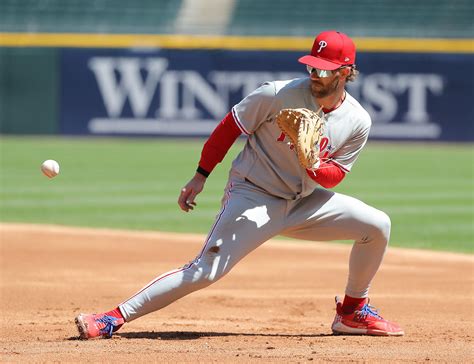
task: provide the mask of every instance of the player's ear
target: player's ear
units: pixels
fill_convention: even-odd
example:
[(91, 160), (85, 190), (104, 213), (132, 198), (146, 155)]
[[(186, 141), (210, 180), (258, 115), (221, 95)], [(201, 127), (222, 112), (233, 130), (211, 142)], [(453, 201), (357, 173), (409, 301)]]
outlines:
[(349, 67), (344, 67), (340, 69), (339, 68), (339, 72), (341, 76), (341, 78), (347, 78), (349, 76), (350, 72), (351, 71)]

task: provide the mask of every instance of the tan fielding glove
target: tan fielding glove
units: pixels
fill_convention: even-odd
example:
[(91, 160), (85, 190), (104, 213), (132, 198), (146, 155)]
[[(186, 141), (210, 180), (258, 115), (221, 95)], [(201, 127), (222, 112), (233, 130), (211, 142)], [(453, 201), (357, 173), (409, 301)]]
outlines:
[(319, 164), (319, 152), (320, 142), (323, 135), (324, 119), (321, 112), (322, 107), (316, 112), (305, 108), (291, 109), (282, 109), (276, 116), (277, 123), (280, 128), (289, 138), (295, 147), (299, 161), (302, 167), (308, 169), (312, 169)]

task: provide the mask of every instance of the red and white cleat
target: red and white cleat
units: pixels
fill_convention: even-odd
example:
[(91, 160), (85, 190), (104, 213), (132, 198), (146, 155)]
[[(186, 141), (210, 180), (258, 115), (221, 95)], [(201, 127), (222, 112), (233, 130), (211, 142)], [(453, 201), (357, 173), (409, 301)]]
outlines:
[(79, 314), (75, 319), (75, 323), (77, 327), (81, 339), (88, 339), (100, 337), (108, 338), (112, 337), (113, 332), (117, 331), (124, 323), (124, 319), (111, 316), (104, 314)]
[(405, 334), (398, 324), (386, 320), (379, 316), (376, 309), (367, 303), (360, 309), (355, 311), (351, 314), (344, 314), (342, 310), (342, 302), (339, 297), (336, 297), (336, 315), (332, 327), (333, 334), (373, 335), (380, 336), (401, 336)]

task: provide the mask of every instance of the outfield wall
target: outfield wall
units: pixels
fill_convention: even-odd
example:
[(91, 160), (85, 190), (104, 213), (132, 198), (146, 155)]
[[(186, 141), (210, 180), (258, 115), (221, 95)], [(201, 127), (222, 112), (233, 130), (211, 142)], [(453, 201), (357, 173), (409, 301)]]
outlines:
[[(276, 45), (264, 50), (238, 46), (224, 47), (209, 46), (205, 49), (194, 49), (190, 46), (151, 48), (133, 48), (111, 44), (109, 48), (80, 46), (70, 47), (0, 47), (0, 112), (1, 132), (16, 134), (114, 135), (207, 136), (233, 105), (265, 81), (306, 76), (305, 67), (296, 61), (306, 51), (297, 49), (275, 51)], [(469, 141), (474, 141), (473, 123), (474, 117), (472, 102), (474, 79), (474, 53), (469, 51), (469, 45), (460, 51), (451, 50), (447, 52), (434, 48), (415, 51), (385, 44), (381, 51), (362, 47), (357, 56), (357, 63), (360, 73), (358, 80), (348, 86), (349, 92), (358, 99), (371, 115), (374, 123), (371, 134), (371, 139)]]

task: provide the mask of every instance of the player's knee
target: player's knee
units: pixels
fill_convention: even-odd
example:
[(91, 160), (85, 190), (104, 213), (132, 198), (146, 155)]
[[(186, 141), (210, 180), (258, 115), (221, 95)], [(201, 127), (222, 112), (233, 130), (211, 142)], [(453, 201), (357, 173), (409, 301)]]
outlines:
[(387, 214), (379, 210), (373, 209), (369, 216), (370, 216), (370, 219), (365, 221), (364, 228), (360, 230), (364, 235), (356, 242), (363, 243), (367, 243), (376, 242), (379, 244), (383, 244), (387, 245), (390, 237), (391, 221)]
[(221, 261), (221, 257), (214, 252), (209, 253), (211, 254), (206, 254), (202, 257), (194, 261), (188, 272), (188, 279), (191, 283), (197, 287), (202, 288), (210, 285), (218, 280), (226, 274), (225, 265)]
[(391, 227), (391, 220), (389, 216), (384, 212), (379, 210), (377, 210), (377, 212), (374, 225), (377, 230), (377, 235), (382, 236), (384, 240), (388, 243), (390, 235)]
[(193, 283), (197, 286), (203, 288), (208, 286), (216, 282), (222, 277), (224, 276), (224, 274), (221, 270), (217, 269), (213, 269), (212, 267), (207, 266), (203, 269), (199, 270), (195, 276), (194, 275)]
[(204, 288), (212, 283), (212, 280), (209, 280), (209, 271), (208, 267), (204, 266), (198, 262), (195, 261), (188, 266), (185, 272), (183, 279), (186, 284), (193, 286), (193, 290)]

